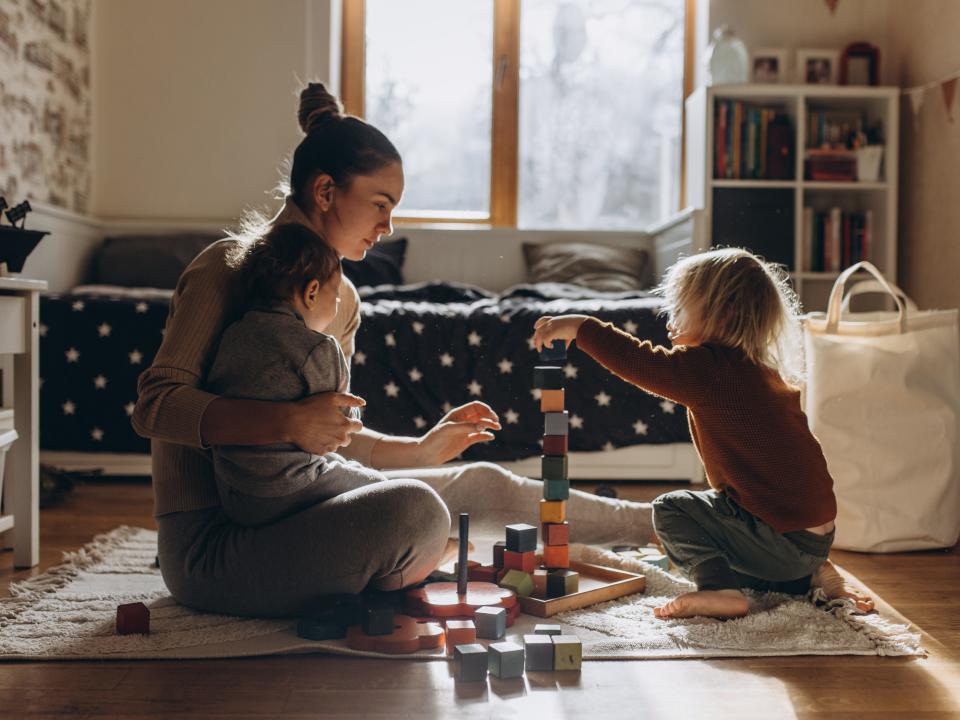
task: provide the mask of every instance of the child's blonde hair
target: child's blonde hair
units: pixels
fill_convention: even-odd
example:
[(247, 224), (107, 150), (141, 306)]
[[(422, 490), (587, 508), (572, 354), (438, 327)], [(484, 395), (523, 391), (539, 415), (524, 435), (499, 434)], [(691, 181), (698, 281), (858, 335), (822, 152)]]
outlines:
[(676, 332), (690, 332), (703, 342), (712, 342), (741, 349), (751, 361), (775, 369), (788, 384), (800, 386), (804, 381), (802, 337), (799, 319), (799, 303), (786, 275), (779, 267), (766, 262), (744, 249), (722, 248), (707, 251), (681, 259), (668, 269), (659, 290), (666, 300), (666, 311)]

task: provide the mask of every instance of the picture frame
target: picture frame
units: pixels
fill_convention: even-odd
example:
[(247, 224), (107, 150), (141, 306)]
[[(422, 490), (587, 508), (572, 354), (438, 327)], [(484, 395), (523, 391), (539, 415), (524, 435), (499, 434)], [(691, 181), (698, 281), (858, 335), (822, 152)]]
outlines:
[(798, 49), (796, 70), (798, 81), (803, 84), (817, 84), (834, 85), (838, 82), (840, 54), (838, 50), (828, 49)]
[(788, 55), (786, 48), (755, 48), (750, 55), (750, 76), (751, 82), (760, 84), (779, 83), (784, 83), (788, 81), (787, 65)]
[(880, 56), (879, 49), (875, 46), (865, 42), (857, 42), (849, 45), (844, 49), (840, 62), (839, 79), (840, 84), (844, 85), (875, 86), (879, 84), (879, 68)]

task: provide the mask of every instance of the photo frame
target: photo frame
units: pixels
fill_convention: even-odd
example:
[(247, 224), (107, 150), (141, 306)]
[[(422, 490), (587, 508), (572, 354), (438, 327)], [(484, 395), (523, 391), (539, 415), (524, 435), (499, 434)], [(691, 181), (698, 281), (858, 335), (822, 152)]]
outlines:
[(858, 42), (848, 45), (844, 50), (840, 61), (839, 80), (840, 84), (845, 85), (875, 86), (879, 84), (879, 64), (880, 58), (879, 49), (875, 46), (865, 42)]
[(838, 83), (840, 53), (836, 50), (826, 49), (797, 49), (797, 64), (796, 71), (799, 82), (803, 84), (819, 84), (834, 85)]
[(788, 82), (787, 64), (788, 54), (786, 48), (755, 48), (750, 55), (750, 82), (763, 84), (774, 83), (783, 83)]

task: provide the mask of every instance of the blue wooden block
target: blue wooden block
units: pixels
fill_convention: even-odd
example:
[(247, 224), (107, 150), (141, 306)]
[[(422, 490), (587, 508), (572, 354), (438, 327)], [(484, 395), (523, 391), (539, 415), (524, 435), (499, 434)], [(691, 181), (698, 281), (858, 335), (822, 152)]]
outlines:
[(544, 480), (568, 480), (568, 456), (564, 455), (560, 456), (543, 455), (541, 458), (541, 478)]
[(564, 378), (563, 369), (558, 366), (535, 366), (534, 371), (534, 387), (541, 389), (562, 389), (564, 386)]
[(297, 627), (297, 635), (302, 638), (318, 641), (334, 639), (340, 639), (346, 637), (346, 626), (333, 621), (331, 612), (331, 617), (302, 618), (298, 620)]
[(462, 682), (482, 682), (486, 680), (488, 668), (488, 656), (487, 649), (481, 644), (456, 645), (454, 652), (456, 679)]
[(555, 480), (545, 479), (543, 482), (543, 499), (551, 501), (568, 500), (570, 491), (570, 482), (567, 480)]
[(552, 345), (544, 346), (539, 355), (540, 360), (546, 363), (552, 363), (564, 361), (566, 358), (566, 344), (564, 340), (553, 340)]
[(544, 435), (568, 435), (569, 421), (569, 414), (566, 410), (562, 412), (552, 412), (544, 414)]
[(362, 627), (365, 634), (372, 636), (388, 635), (394, 632), (394, 609), (391, 605), (376, 603), (365, 604), (362, 610)]
[(488, 649), (488, 668), (491, 675), (501, 679), (519, 678), (523, 676), (525, 655), (523, 646), (513, 642), (492, 643)]
[(506, 609), (502, 607), (482, 606), (475, 611), (474, 621), (476, 629), (477, 638), (498, 640), (504, 637), (506, 630), (506, 624), (507, 618)]
[(555, 651), (551, 636), (545, 635), (529, 634), (524, 636), (525, 665), (526, 671), (552, 671), (554, 666), (554, 657)]
[(536, 550), (537, 542), (537, 527), (523, 523), (519, 523), (505, 526), (506, 536), (506, 550), (514, 552), (522, 553)]

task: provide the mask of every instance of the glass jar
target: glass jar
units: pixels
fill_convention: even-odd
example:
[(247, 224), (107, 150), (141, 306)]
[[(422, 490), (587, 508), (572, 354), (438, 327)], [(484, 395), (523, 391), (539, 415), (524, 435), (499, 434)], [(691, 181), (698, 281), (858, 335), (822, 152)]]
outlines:
[(706, 51), (705, 58), (706, 79), (707, 85), (714, 85), (744, 83), (748, 82), (748, 53), (744, 44), (730, 27), (724, 24), (717, 28), (712, 35), (712, 39)]

